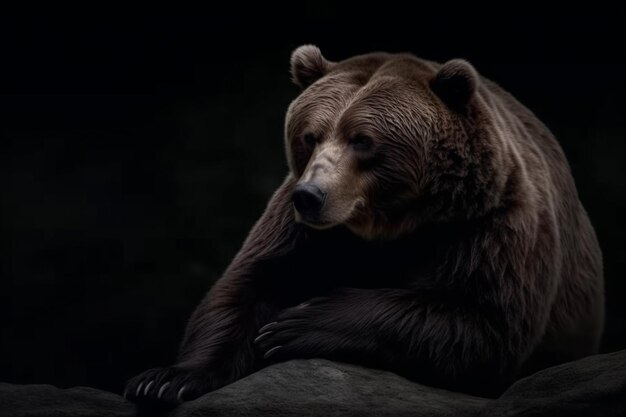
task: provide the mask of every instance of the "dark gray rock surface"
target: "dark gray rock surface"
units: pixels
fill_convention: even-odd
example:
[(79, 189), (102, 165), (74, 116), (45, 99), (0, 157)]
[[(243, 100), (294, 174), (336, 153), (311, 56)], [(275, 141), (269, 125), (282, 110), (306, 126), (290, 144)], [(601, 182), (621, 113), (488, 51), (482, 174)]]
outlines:
[(198, 410), (206, 411), (206, 416), (257, 416), (261, 415), (282, 416), (417, 416), (474, 416), (488, 400), (420, 385), (388, 372), (363, 368), (358, 366), (313, 359), (286, 362), (260, 371), (236, 383), (204, 396), (196, 401), (179, 407), (173, 415), (177, 417), (192, 416)]
[[(490, 400), (428, 387), (407, 380), (392, 373), (318, 359), (291, 361), (269, 367), (221, 389), (160, 415), (169, 417), (222, 416), (418, 416), (495, 416), (626, 416), (626, 350), (609, 354), (599, 355), (547, 369), (517, 382), (498, 399)], [(0, 417), (75, 417), (122, 417), (139, 415), (135, 406), (116, 394), (85, 387), (61, 389), (48, 385), (13, 385), (0, 383)], [(157, 415), (149, 411), (140, 415)]]
[(531, 417), (544, 416), (617, 417), (626, 417), (626, 349), (614, 353), (591, 356), (580, 360), (545, 369), (515, 383), (499, 398), (490, 403), (480, 417), (517, 416)]
[(0, 417), (21, 417), (25, 416), (40, 417), (72, 417), (76, 416), (85, 417), (126, 417), (135, 416), (134, 407), (122, 397), (116, 394), (87, 387), (76, 387), (68, 389), (60, 389), (50, 385), (16, 385), (0, 383)]

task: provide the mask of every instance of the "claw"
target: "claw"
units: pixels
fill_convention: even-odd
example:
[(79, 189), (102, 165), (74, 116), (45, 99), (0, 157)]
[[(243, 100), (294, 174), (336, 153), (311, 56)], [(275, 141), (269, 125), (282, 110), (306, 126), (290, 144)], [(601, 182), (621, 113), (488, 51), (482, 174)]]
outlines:
[(154, 380), (151, 380), (146, 386), (144, 390), (144, 395), (147, 396), (150, 389), (154, 383)]
[(143, 386), (143, 381), (142, 381), (137, 388), (136, 393), (136, 397), (139, 397), (141, 390)]
[(126, 387), (123, 392), (123, 394), (122, 394), (124, 399), (128, 399), (127, 396), (128, 392), (128, 388)]
[(272, 327), (278, 323), (277, 321), (273, 321), (275, 322), (271, 322), (265, 325), (259, 329), (259, 333), (262, 333), (266, 331), (270, 328)]
[(168, 382), (164, 383), (159, 390), (157, 396), (158, 399), (161, 399), (162, 395), (166, 389), (170, 384), (169, 380)]
[(301, 309), (305, 308), (311, 305), (309, 304), (311, 303), (305, 302), (304, 302), (300, 304), (295, 308)]
[(186, 388), (186, 385), (184, 385), (178, 392), (177, 396), (177, 400), (180, 404), (181, 403), (183, 402), (182, 395), (184, 392)]
[(266, 332), (261, 334), (257, 337), (254, 339), (253, 343), (257, 343), (269, 335), (273, 333), (273, 331), (268, 331)]
[(270, 357), (272, 355), (279, 349), (283, 346), (277, 346), (268, 350), (264, 355), (264, 359), (266, 359)]

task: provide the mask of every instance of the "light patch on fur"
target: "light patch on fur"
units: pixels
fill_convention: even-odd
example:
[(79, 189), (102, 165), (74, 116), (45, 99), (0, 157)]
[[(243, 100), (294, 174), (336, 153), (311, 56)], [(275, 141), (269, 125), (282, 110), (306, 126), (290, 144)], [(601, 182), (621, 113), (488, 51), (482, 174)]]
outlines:
[(319, 216), (319, 220), (315, 222), (305, 221), (299, 213), (294, 208), (296, 220), (318, 229), (325, 229), (347, 222), (358, 207), (363, 205), (364, 201), (362, 183), (360, 176), (356, 171), (356, 164), (350, 154), (351, 150), (337, 139), (334, 139), (323, 143), (317, 147), (300, 179), (299, 183), (312, 183), (324, 190), (327, 194), (325, 203)]

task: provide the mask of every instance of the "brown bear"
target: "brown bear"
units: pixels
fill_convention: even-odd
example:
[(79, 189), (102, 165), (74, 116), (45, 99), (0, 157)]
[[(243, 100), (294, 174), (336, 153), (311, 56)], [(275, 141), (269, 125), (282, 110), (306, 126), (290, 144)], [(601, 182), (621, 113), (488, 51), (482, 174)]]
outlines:
[(285, 136), (289, 173), (223, 276), (218, 280), (189, 320), (176, 365), (146, 371), (128, 382), (125, 393), (129, 399), (169, 404), (190, 400), (251, 373), (272, 362), (298, 358), (326, 358), (390, 370), (423, 383), (483, 395), (494, 395), (516, 378), (534, 370), (596, 352), (603, 327), (603, 278), (601, 254), (595, 233), (580, 200), (563, 151), (548, 129), (526, 108), (496, 84), (480, 76), (467, 61), (455, 59), (442, 65), (407, 54), (372, 53), (333, 63), (324, 58), (317, 47), (308, 45), (295, 49), (291, 61), (292, 77), (303, 90), (287, 110)]

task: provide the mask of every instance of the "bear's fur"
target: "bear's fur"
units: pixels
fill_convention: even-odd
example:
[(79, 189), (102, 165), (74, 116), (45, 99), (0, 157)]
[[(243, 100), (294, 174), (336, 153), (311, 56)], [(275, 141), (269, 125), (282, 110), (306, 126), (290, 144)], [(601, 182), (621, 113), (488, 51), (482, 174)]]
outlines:
[[(603, 286), (601, 253), (593, 229), (578, 196), (565, 156), (549, 130), (511, 95), (478, 74), (468, 62), (454, 59), (442, 65), (405, 54), (371, 53), (336, 63), (326, 60), (317, 48), (308, 44), (294, 51), (291, 62), (293, 81), (304, 89), (287, 110), (285, 135), (289, 173), (229, 267), (200, 304), (188, 324), (176, 365), (147, 371), (129, 381), (126, 394), (131, 399), (173, 403), (192, 399), (244, 376), (276, 360), (321, 357), (387, 369), (425, 383), (483, 395), (495, 395), (516, 377), (540, 368), (596, 352), (603, 327)], [(302, 200), (296, 201), (295, 189), (305, 184)]]

